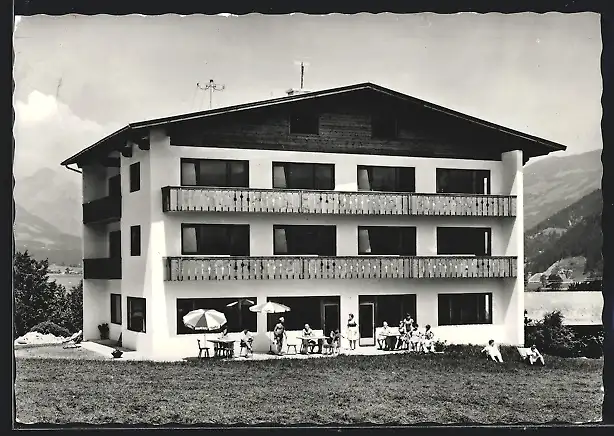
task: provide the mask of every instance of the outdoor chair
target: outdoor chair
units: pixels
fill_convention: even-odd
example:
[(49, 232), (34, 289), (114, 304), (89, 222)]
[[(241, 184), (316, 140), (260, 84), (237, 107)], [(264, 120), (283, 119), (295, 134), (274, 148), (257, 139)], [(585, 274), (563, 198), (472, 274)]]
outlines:
[[(248, 348), (247, 343), (245, 343), (242, 339), (240, 342), (240, 349), (239, 358), (242, 354), (244, 348), (246, 351), (245, 357), (246, 356), (247, 357), (250, 353), (250, 348)], [(250, 338), (248, 341), (250, 346), (253, 346), (253, 338)], [(253, 350), (252, 353), (253, 355)]]
[(80, 331), (74, 334), (66, 340), (62, 342), (63, 346), (63, 348), (67, 349), (70, 348), (76, 348), (80, 347), (80, 343), (81, 343), (83, 338), (82, 335), (82, 330), (80, 330)]
[(205, 357), (210, 357), (209, 348), (210, 347), (202, 346), (201, 345), (201, 340), (199, 339), (197, 339), (198, 347), (199, 349), (198, 358), (202, 358), (201, 357), (204, 350), (204, 353)]
[(286, 344), (287, 350), (286, 352), (288, 355), (291, 347), (294, 351), (293, 354), (297, 354), (297, 344), (294, 342), (289, 342), (289, 340)]
[(334, 352), (335, 344), (333, 343), (324, 342), (322, 346), (323, 352), (323, 354), (334, 354)]

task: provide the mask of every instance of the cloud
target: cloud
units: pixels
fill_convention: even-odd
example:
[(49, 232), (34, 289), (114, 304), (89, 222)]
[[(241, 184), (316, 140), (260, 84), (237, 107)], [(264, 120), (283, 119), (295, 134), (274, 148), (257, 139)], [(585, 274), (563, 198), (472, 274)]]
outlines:
[(25, 102), (16, 101), (14, 106), (15, 112), (14, 134), (16, 143), (14, 172), (16, 178), (25, 177), (44, 167), (59, 169), (60, 162), (66, 158), (118, 129), (119, 125), (102, 125), (92, 120), (83, 119), (73, 113), (69, 106), (58, 100), (52, 95), (47, 95), (37, 91), (32, 91)]

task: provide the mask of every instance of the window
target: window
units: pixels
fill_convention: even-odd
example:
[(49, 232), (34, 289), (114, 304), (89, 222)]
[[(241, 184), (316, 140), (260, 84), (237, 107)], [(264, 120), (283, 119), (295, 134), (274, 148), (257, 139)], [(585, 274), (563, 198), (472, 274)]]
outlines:
[(140, 163), (136, 162), (138, 163), (131, 164), (129, 168), (130, 174), (130, 192), (140, 191)]
[(456, 325), (479, 324), (492, 324), (492, 293), (470, 293), (466, 294), (438, 294), (438, 325)]
[(447, 169), (437, 168), (436, 173), (436, 192), (441, 193), (472, 194), (490, 194), (490, 170)]
[(130, 226), (130, 248), (131, 256), (141, 256), (141, 228), (138, 224), (137, 226)]
[(242, 297), (240, 298), (221, 298), (177, 299), (177, 334), (202, 334), (202, 331), (195, 331), (185, 326), (183, 322), (183, 317), (192, 310), (201, 309), (213, 309), (225, 314), (227, 321), (228, 332), (240, 332), (244, 329), (247, 329), (254, 334), (257, 330), (257, 313), (249, 311), (249, 306), (256, 304), (256, 297)]
[(412, 167), (393, 167), (371, 166), (358, 166), (357, 174), (358, 190), (363, 191), (403, 192), (415, 192), (415, 169)]
[(273, 162), (273, 188), (278, 189), (297, 189), (320, 190), (334, 190), (335, 186), (334, 175), (334, 164), (329, 164)]
[(372, 116), (372, 138), (377, 139), (382, 139), (386, 140), (395, 139), (398, 137), (398, 125), (396, 117), (394, 115), (386, 114), (377, 114)]
[(220, 160), (198, 159), (181, 159), (181, 186), (188, 186), (227, 187), (249, 187), (249, 162), (241, 160)]
[(308, 134), (319, 135), (319, 114), (313, 111), (307, 110), (295, 110), (290, 117), (290, 134)]
[(122, 255), (121, 250), (121, 230), (116, 230), (118, 231), (113, 231), (109, 232), (109, 258), (121, 258)]
[(306, 323), (314, 330), (323, 330), (326, 335), (330, 334), (330, 330), (339, 328), (343, 332), (344, 328), (341, 325), (340, 314), (338, 310), (340, 306), (340, 297), (336, 296), (328, 296), (324, 297), (271, 297), (266, 300), (286, 305), (292, 310), (287, 314), (282, 313), (268, 314), (267, 319), (267, 331), (272, 331), (275, 325), (278, 323), (279, 317), (283, 316), (286, 329), (290, 331), (301, 331)]
[(487, 256), (491, 255), (491, 228), (461, 227), (437, 227), (437, 253), (441, 255), (464, 255)]
[(132, 331), (146, 333), (146, 298), (141, 298), (127, 297), (128, 311), (128, 330)]
[[(416, 322), (418, 322), (416, 308), (416, 294), (402, 294), (400, 295), (377, 295), (373, 296), (359, 295), (359, 304), (373, 303), (375, 312), (374, 316), (375, 320), (375, 327), (381, 327), (385, 320), (391, 328), (398, 326), (400, 321), (404, 319), (408, 312)], [(368, 323), (373, 322), (370, 320), (359, 320), (359, 323)]]
[(217, 255), (240, 256), (249, 256), (250, 252), (250, 240), (249, 225), (202, 224), (182, 224), (182, 255)]
[(416, 227), (392, 227), (378, 226), (368, 227), (358, 226), (358, 253), (361, 255), (389, 255), (412, 256), (416, 255)]
[(122, 323), (121, 298), (121, 294), (111, 294), (111, 323), (121, 325)]
[(314, 226), (308, 225), (276, 225), (273, 227), (274, 235), (274, 255), (305, 255), (336, 256), (336, 227), (327, 225)]

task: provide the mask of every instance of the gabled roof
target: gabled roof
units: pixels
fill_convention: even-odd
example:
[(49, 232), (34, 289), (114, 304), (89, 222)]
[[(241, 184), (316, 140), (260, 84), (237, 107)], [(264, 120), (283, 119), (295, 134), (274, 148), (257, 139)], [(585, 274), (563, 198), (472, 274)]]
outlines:
[(64, 166), (81, 162), (92, 153), (99, 152), (110, 152), (117, 149), (117, 144), (131, 136), (143, 135), (149, 128), (167, 126), (176, 123), (207, 118), (220, 115), (291, 103), (364, 90), (370, 90), (415, 104), (430, 110), (443, 113), (489, 129), (493, 129), (508, 135), (514, 136), (521, 140), (543, 145), (549, 152), (566, 150), (566, 146), (517, 131), (443, 107), (372, 83), (367, 82), (347, 86), (271, 99), (180, 115), (132, 123), (104, 138), (62, 162)]

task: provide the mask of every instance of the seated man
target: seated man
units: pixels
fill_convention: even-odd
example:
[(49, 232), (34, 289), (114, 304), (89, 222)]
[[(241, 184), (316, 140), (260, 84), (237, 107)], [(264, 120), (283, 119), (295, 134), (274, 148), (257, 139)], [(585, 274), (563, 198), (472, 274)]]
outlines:
[(424, 353), (435, 352), (434, 343), (434, 334), (432, 330), (430, 325), (426, 325), (426, 329), (424, 333), (422, 338), (421, 345), (422, 350)]
[(245, 357), (249, 356), (248, 355), (253, 353), (252, 348), (253, 338), (251, 334), (248, 330), (249, 329), (244, 329), (240, 338), (240, 347), (241, 353), (244, 348), (246, 349), (246, 353)]
[(542, 366), (546, 365), (545, 364), (544, 359), (540, 352), (537, 349), (535, 345), (532, 345), (527, 355), (526, 360), (530, 365), (534, 365), (537, 361), (541, 362)]
[(387, 342), (388, 336), (391, 332), (391, 330), (388, 325), (389, 324), (385, 321), (384, 320), (382, 327), (382, 328), (378, 337), (378, 342), (379, 348), (383, 350), (388, 348), (387, 347)]
[(496, 362), (501, 363), (503, 362), (501, 354), (498, 347), (495, 344), (494, 340), (491, 339), (486, 347), (484, 347), (481, 351), (482, 353), (486, 353), (487, 357)]
[(313, 336), (313, 331), (309, 325), (310, 324), (305, 324), (304, 328), (302, 331), (302, 337), (303, 337), (302, 341), (301, 352), (306, 355), (309, 351), (310, 348), (312, 352), (314, 350), (312, 349), (316, 346), (316, 342), (314, 340), (308, 339), (308, 337)]

